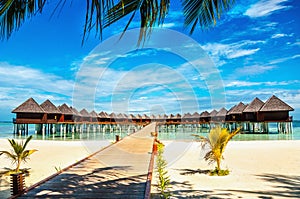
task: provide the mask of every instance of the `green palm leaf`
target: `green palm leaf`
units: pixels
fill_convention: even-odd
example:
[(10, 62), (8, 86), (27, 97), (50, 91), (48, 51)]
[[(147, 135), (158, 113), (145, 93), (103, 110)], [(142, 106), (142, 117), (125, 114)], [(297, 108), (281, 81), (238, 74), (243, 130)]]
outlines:
[(211, 129), (209, 133), (207, 138), (202, 136), (197, 135), (193, 135), (196, 136), (202, 142), (202, 146), (203, 150), (207, 145), (209, 147), (209, 151), (205, 154), (204, 159), (209, 162), (209, 164), (216, 162), (217, 162), (217, 171), (221, 170), (220, 169), (220, 165), (221, 161), (223, 158), (223, 154), (228, 143), (234, 136), (240, 132), (240, 128), (239, 128), (235, 131), (231, 133), (225, 128), (222, 128), (219, 126), (216, 127)]
[(21, 0), (23, 1), (17, 0), (4, 0), (0, 1), (0, 38), (9, 38), (13, 31), (18, 29), (23, 23), (27, 18), (31, 17), (37, 13), (37, 12), (41, 12), (46, 0)]
[[(147, 37), (151, 32), (152, 27), (162, 24), (169, 10), (170, 0), (86, 0), (86, 12), (82, 43), (83, 43), (88, 36), (91, 30), (95, 29), (97, 34), (99, 33), (101, 40), (102, 38), (102, 31), (106, 28), (115, 23), (127, 15), (132, 14), (124, 28), (124, 32), (126, 31), (136, 15), (139, 14), (141, 31), (140, 33), (139, 42)], [(182, 6), (185, 19), (184, 24), (186, 27), (190, 27), (190, 33), (193, 33), (198, 24), (202, 28), (206, 28), (216, 24), (216, 20), (219, 19), (222, 13), (229, 10), (234, 4), (236, 0), (183, 0)], [(37, 14), (35, 13), (41, 13), (47, 0), (0, 0), (0, 39), (9, 38), (14, 30), (18, 30), (25, 20)], [(59, 0), (54, 11), (60, 6), (63, 8), (67, 0)]]
[(234, 6), (235, 0), (184, 0), (183, 3), (183, 11), (185, 18), (184, 25), (187, 27), (191, 27), (190, 32), (191, 35), (194, 31), (196, 26), (198, 25), (202, 28), (207, 28), (211, 26), (216, 24), (217, 19), (220, 19), (221, 15), (224, 11), (227, 11)]
[(17, 142), (13, 139), (8, 139), (9, 142), (12, 148), (12, 150), (11, 152), (5, 151), (0, 151), (0, 155), (4, 154), (10, 159), (11, 159), (14, 164), (16, 164), (16, 168), (15, 171), (18, 172), (19, 172), (19, 170), (21, 162), (26, 162), (26, 161), (32, 153), (36, 152), (38, 150), (32, 149), (34, 150), (25, 150), (27, 146), (27, 145), (32, 138), (32, 136), (29, 136), (26, 140), (24, 144), (23, 144), (22, 140), (20, 143)]

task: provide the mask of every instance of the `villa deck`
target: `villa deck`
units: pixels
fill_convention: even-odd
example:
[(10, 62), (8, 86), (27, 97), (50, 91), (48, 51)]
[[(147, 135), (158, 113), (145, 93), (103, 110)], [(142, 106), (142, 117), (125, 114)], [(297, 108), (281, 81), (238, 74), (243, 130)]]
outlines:
[(25, 194), (19, 198), (148, 198), (150, 181), (148, 174), (152, 172), (151, 164), (153, 163), (153, 149), (154, 139), (150, 134), (156, 130), (156, 123), (151, 123), (151, 124), (142, 129), (141, 130), (98, 152), (79, 163), (74, 165), (66, 170), (43, 183), (37, 186), (30, 187)]

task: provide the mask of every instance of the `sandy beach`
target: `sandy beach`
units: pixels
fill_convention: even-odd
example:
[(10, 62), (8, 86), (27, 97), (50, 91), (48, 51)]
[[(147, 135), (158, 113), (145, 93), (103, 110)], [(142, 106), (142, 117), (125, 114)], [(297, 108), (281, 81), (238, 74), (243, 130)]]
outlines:
[[(37, 149), (38, 151), (31, 155), (27, 163), (22, 163), (21, 168), (30, 168), (30, 176), (26, 177), (25, 182), (27, 187), (28, 187), (36, 183), (57, 172), (57, 169), (62, 169), (86, 157), (90, 154), (110, 144), (110, 141), (57, 141), (31, 140), (28, 145), (26, 149)], [(10, 195), (9, 184), (9, 176), (2, 176), (0, 183), (0, 198), (6, 198)], [(3, 154), (0, 158), (0, 170), (2, 171), (6, 168), (13, 168), (10, 160), (6, 158)], [(0, 150), (11, 150), (7, 139), (0, 139)]]
[[(205, 170), (214, 168), (214, 165), (210, 165), (203, 159), (204, 153), (201, 149), (200, 143), (190, 143), (165, 141), (165, 158), (169, 163), (167, 170), (171, 180), (172, 186), (170, 191), (172, 194), (172, 198), (300, 198), (300, 141), (233, 141), (229, 143), (225, 151), (222, 166), (225, 170), (227, 168), (231, 171), (229, 175), (221, 177), (217, 176), (211, 176), (204, 174)], [(178, 154), (179, 158), (172, 157), (172, 151)], [(154, 185), (151, 190), (156, 193), (156, 188)], [(177, 152), (183, 149), (181, 154)], [(154, 178), (153, 185), (157, 179)]]
[[(209, 165), (203, 159), (204, 153), (201, 149), (200, 142), (182, 142), (162, 141), (165, 145), (165, 158), (168, 162), (168, 174), (171, 178), (172, 186), (171, 190), (172, 198), (279, 198), (299, 198), (300, 192), (300, 141), (231, 141), (228, 145), (225, 152), (222, 168), (227, 168), (232, 172), (227, 176), (222, 177), (212, 176), (202, 173), (208, 169), (214, 168), (214, 165)], [(22, 165), (23, 168), (31, 168), (31, 173), (29, 177), (26, 177), (26, 186), (29, 186), (55, 173), (57, 168), (63, 168), (72, 164), (99, 149), (111, 143), (108, 141), (89, 141), (84, 142), (78, 141), (41, 141), (33, 140), (28, 144), (28, 149), (36, 149), (39, 151), (32, 155), (28, 162)], [(0, 187), (0, 198), (5, 198), (9, 196), (8, 177), (2, 177)], [(3, 156), (0, 156), (0, 168), (8, 167), (12, 164)], [(6, 150), (10, 148), (6, 139), (0, 139), (0, 150)], [(152, 192), (156, 193), (156, 186), (152, 185)], [(155, 173), (153, 176), (153, 185), (156, 183)]]

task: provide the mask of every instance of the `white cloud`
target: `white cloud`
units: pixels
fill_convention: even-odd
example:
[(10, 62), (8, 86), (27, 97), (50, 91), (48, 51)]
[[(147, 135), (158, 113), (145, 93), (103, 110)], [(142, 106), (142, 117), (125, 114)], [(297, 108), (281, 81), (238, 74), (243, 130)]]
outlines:
[(47, 99), (51, 100), (55, 105), (59, 105), (63, 103), (71, 104), (71, 99), (73, 88), (73, 80), (67, 80), (62, 77), (58, 76), (54, 74), (46, 73), (40, 70), (31, 68), (27, 66), (22, 66), (12, 65), (8, 63), (1, 62), (0, 65), (0, 110), (3, 114), (1, 119), (9, 119), (6, 117), (13, 117), (13, 115), (9, 115), (10, 111), (17, 107), (27, 99), (32, 97), (39, 103), (41, 103)]
[(257, 49), (245, 50), (242, 49), (235, 52), (232, 52), (226, 56), (230, 59), (231, 59), (245, 56), (254, 54), (256, 52), (260, 50), (260, 48), (255, 48)]
[(289, 0), (262, 0), (250, 6), (250, 8), (243, 14), (253, 18), (255, 18), (267, 16), (273, 14), (273, 12), (284, 9), (288, 9), (290, 7), (282, 4), (286, 2)]
[(261, 49), (256, 47), (256, 45), (260, 44), (265, 43), (265, 41), (259, 41), (261, 40), (255, 41), (248, 40), (244, 40), (242, 41), (228, 44), (218, 43), (208, 43), (202, 46), (203, 49), (208, 52), (208, 53), (212, 58), (218, 67), (219, 66), (223, 65), (228, 61), (225, 59), (232, 59), (246, 56), (254, 54)]
[(278, 86), (285, 86), (295, 84), (299, 84), (300, 82), (299, 80), (283, 81), (271, 81), (261, 82), (243, 81), (235, 80), (233, 81), (227, 80), (225, 84), (226, 88), (235, 87), (245, 87), (262, 86), (273, 86), (271, 87)]
[(273, 39), (275, 39), (285, 37), (291, 37), (295, 34), (292, 33), (290, 34), (276, 33), (278, 34), (274, 34), (270, 37)]
[(278, 59), (272, 60), (268, 63), (271, 64), (271, 65), (280, 63), (291, 60), (292, 59), (296, 59), (300, 57), (300, 54), (298, 54), (291, 56), (287, 57), (283, 57)]
[(275, 34), (270, 37), (274, 39), (277, 38), (285, 37), (288, 35), (280, 33), (279, 34)]
[(251, 66), (246, 66), (238, 68), (234, 71), (234, 75), (237, 76), (249, 76), (262, 74), (266, 72), (274, 69), (278, 67), (274, 66), (270, 66), (258, 65), (255, 65)]
[(2, 62), (0, 65), (0, 81), (1, 85), (7, 87), (24, 88), (28, 88), (37, 89), (44, 92), (50, 92), (62, 94), (70, 96), (73, 88), (73, 81), (69, 80), (66, 80), (59, 76), (52, 74), (43, 72), (39, 70), (23, 66), (17, 66)]

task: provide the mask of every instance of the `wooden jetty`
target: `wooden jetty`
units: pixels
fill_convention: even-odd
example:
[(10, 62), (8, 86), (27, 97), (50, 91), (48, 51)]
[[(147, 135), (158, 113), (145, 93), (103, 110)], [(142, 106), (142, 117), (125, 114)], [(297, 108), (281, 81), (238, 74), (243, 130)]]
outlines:
[(201, 128), (210, 128), (216, 125), (221, 125), (232, 130), (241, 125), (245, 133), (269, 133), (269, 123), (277, 123), (279, 133), (292, 133), (292, 118), (288, 113), (294, 109), (277, 97), (273, 95), (265, 102), (257, 98), (248, 104), (241, 102), (228, 109), (224, 107), (219, 110), (204, 111), (200, 114), (197, 112), (191, 113), (163, 115), (156, 115), (136, 114), (138, 115), (119, 113), (107, 113), (102, 111), (98, 114), (95, 110), (88, 112), (85, 108), (78, 112), (77, 109), (66, 104), (56, 107), (51, 101), (47, 100), (40, 105), (32, 98), (29, 99), (11, 112), (16, 113), (16, 119), (14, 119), (15, 127), (14, 134), (28, 134), (28, 124), (36, 124), (36, 134), (52, 134), (57, 132), (64, 133), (82, 133), (88, 131), (95, 131), (96, 129), (103, 132), (109, 129), (110, 133), (116, 129), (131, 129), (131, 125), (138, 126), (144, 126), (152, 122), (156, 122), (160, 125), (192, 125)]
[(154, 156), (153, 149), (155, 138), (151, 136), (151, 132), (156, 132), (156, 123), (152, 123), (132, 135), (126, 137), (118, 142), (109, 146), (104, 149), (77, 163), (49, 178), (28, 188), (25, 194), (17, 198), (104, 198), (135, 198), (139, 199), (150, 198), (150, 190), (151, 178), (153, 167), (153, 160)]

